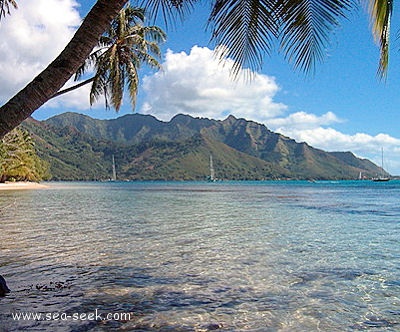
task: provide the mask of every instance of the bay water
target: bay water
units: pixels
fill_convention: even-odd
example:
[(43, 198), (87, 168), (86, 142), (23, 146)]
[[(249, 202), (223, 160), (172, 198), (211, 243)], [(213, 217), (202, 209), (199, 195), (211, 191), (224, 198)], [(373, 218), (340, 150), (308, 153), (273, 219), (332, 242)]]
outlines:
[(0, 274), (4, 276), (12, 292), (0, 299), (0, 331), (300, 331), (400, 331), (400, 181), (377, 183), (367, 181), (326, 181), (311, 183), (304, 181), (262, 182), (120, 182), (98, 183), (48, 183), (47, 189), (0, 192)]

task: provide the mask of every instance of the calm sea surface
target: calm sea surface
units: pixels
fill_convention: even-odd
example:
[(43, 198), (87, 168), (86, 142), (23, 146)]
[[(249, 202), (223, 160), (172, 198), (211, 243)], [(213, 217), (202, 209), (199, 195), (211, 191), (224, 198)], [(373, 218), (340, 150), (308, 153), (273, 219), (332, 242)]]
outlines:
[[(400, 182), (376, 183), (365, 181), (349, 182), (250, 182), (188, 183), (50, 183), (48, 189), (41, 190), (0, 192), (0, 273), (5, 277), (12, 292), (0, 300), (0, 331), (282, 331), (400, 331)], [(19, 318), (17, 314), (41, 314), (40, 320)]]

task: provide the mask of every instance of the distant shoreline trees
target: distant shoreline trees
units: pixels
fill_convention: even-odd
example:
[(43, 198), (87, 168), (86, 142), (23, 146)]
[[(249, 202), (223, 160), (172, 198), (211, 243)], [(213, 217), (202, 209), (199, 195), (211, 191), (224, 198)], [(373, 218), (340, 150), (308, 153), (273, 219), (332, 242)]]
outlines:
[(48, 163), (40, 159), (36, 153), (34, 143), (31, 137), (27, 131), (20, 128), (16, 128), (3, 137), (0, 142), (0, 183), (3, 183), (7, 181), (31, 181), (38, 182), (50, 177)]

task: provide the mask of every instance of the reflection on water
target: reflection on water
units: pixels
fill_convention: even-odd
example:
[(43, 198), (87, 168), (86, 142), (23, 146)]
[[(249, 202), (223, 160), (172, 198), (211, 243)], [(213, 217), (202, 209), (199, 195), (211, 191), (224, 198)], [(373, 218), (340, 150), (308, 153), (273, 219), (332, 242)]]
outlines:
[[(0, 193), (0, 272), (7, 280), (12, 293), (0, 300), (0, 331), (36, 330), (55, 331), (212, 331), (350, 331), (354, 330), (395, 331), (400, 329), (400, 279), (399, 216), (398, 203), (400, 184), (393, 182), (387, 186), (361, 181), (357, 183), (314, 184), (300, 183), (89, 183), (51, 184), (47, 190)], [(130, 313), (130, 318), (105, 321), (87, 320), (14, 321), (11, 314), (25, 312), (48, 313), (90, 313), (96, 311), (102, 313)]]

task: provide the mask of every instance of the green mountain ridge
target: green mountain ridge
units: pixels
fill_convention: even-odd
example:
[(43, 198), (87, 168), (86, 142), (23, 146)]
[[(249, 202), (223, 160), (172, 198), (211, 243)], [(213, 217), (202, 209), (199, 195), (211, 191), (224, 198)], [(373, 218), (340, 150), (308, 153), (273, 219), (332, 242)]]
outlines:
[(30, 132), (35, 141), (39, 156), (49, 162), (51, 174), (55, 180), (105, 180), (111, 178), (112, 158), (114, 154), (119, 180), (205, 180), (209, 174), (209, 156), (213, 156), (216, 175), (219, 179), (234, 180), (287, 179), (356, 179), (361, 171), (365, 177), (371, 177), (380, 172), (380, 168), (368, 160), (355, 157), (351, 152), (325, 152), (271, 131), (264, 125), (231, 116), (222, 121), (193, 117), (181, 114), (176, 116), (168, 122), (160, 121), (149, 115), (132, 114), (109, 120), (100, 120), (75, 113), (65, 113), (51, 118), (45, 121), (28, 120), (23, 124)]

